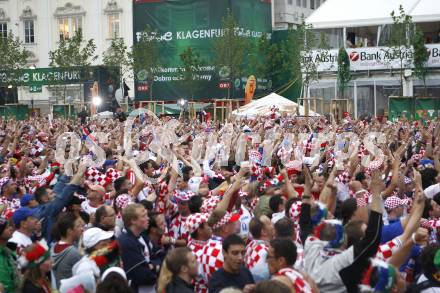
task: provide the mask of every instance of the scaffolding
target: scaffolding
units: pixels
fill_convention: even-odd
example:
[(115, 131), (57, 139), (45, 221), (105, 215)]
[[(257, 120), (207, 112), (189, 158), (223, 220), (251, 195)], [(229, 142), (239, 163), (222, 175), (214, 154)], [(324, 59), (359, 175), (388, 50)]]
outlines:
[(165, 112), (165, 102), (163, 101), (143, 101), (139, 102), (139, 108), (144, 108), (151, 111), (156, 114), (158, 114), (157, 111), (157, 110), (161, 108), (161, 112), (159, 113), (164, 114)]
[(220, 121), (222, 122), (229, 118), (233, 111), (239, 108), (240, 106), (240, 100), (236, 99), (215, 99), (213, 105), (214, 103), (214, 115), (213, 120), (216, 121), (218, 120), (218, 116), (220, 116)]

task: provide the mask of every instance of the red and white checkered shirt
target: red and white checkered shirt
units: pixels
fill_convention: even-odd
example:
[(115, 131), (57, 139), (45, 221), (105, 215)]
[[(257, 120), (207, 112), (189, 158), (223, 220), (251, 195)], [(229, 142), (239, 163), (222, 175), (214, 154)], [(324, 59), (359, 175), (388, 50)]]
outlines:
[(397, 237), (379, 246), (376, 256), (377, 257), (386, 261), (402, 246), (402, 243), (399, 237)]
[(300, 293), (313, 293), (312, 287), (310, 285), (304, 278), (302, 274), (295, 270), (291, 268), (283, 268), (276, 273), (277, 276), (284, 276), (286, 277), (292, 282), (292, 286), (295, 290), (295, 292)]
[(182, 215), (178, 214), (171, 222), (169, 226), (169, 236), (177, 240), (178, 239), (185, 239), (185, 241), (188, 237), (187, 228), (186, 230), (185, 224), (187, 217), (183, 217)]
[(219, 269), (222, 268), (224, 260), (222, 252), (222, 238), (215, 236), (213, 236), (202, 249), (199, 262), (201, 266), (201, 273), (205, 281), (208, 282), (214, 272)]
[(268, 267), (267, 260), (267, 256), (269, 248), (267, 242), (263, 240), (252, 240), (246, 247), (245, 259), (245, 263), (246, 267), (250, 270), (256, 281), (266, 280), (270, 278), (270, 273)]
[(208, 242), (200, 240), (196, 240), (190, 237), (189, 238), (187, 246), (193, 253), (197, 256), (197, 255), (206, 244)]

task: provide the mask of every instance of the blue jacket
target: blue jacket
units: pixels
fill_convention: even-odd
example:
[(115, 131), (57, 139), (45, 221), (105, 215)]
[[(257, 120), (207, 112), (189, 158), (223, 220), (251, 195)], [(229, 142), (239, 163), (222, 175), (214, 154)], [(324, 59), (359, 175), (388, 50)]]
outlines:
[(152, 250), (153, 249), (147, 235), (143, 234), (139, 237), (143, 237), (144, 241), (149, 245), (148, 249), (150, 252), (150, 260), (148, 263), (144, 254), (145, 249), (136, 236), (128, 229), (119, 236), (118, 241), (122, 261), (124, 269), (127, 275), (127, 279), (132, 281), (132, 287), (136, 289), (141, 286), (151, 286), (155, 284), (157, 277), (157, 271), (151, 270), (149, 266), (151, 264)]
[(72, 199), (74, 192), (79, 189), (79, 185), (66, 184), (71, 179), (67, 176), (63, 175), (58, 178), (58, 181), (54, 188), (54, 191), (56, 195), (52, 201), (45, 204), (42, 204), (36, 207), (36, 216), (40, 219), (42, 219), (42, 233), (44, 238), (46, 239), (47, 243), (51, 243), (51, 232), (53, 224), (61, 211), (69, 204)]

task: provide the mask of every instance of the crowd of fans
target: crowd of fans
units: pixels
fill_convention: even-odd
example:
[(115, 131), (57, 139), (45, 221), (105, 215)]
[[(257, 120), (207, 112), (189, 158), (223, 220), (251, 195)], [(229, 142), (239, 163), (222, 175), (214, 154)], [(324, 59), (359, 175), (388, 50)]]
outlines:
[(167, 117), (157, 117), (147, 111), (139, 111), (129, 117), (86, 121), (34, 118), (24, 121), (0, 120), (0, 282), (2, 292), (156, 292), (163, 293), (210, 292), (280, 293), (289, 292), (440, 292), (440, 247), (438, 230), (440, 226), (440, 123), (436, 120), (390, 122), (382, 119), (336, 121), (330, 117), (307, 118), (281, 114), (274, 108), (268, 115), (227, 120), (224, 124), (206, 119), (178, 120)]

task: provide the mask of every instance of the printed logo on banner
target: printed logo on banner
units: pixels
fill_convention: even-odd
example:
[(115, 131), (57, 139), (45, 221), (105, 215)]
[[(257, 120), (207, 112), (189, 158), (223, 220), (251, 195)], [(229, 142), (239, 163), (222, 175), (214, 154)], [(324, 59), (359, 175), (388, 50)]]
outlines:
[(351, 52), (349, 56), (350, 60), (354, 62), (358, 61), (360, 56), (358, 52), (354, 51), (352, 52)]

